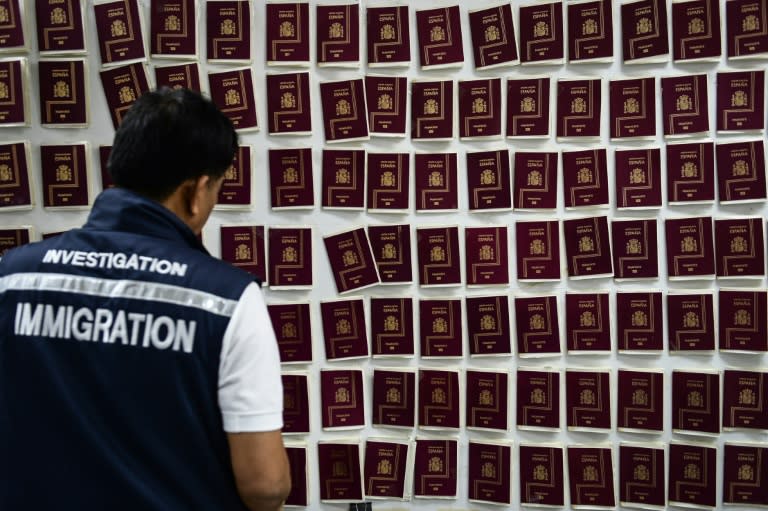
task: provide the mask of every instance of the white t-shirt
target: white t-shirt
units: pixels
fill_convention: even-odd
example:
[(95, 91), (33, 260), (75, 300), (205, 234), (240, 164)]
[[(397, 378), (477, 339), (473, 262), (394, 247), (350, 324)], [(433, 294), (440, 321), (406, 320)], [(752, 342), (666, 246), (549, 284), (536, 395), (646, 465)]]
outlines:
[(224, 335), (221, 351), (218, 394), (223, 420), (223, 428), (227, 433), (275, 431), (283, 428), (283, 394), (279, 353), (277, 343), (261, 290), (256, 283), (252, 283), (244, 291), (236, 306)]

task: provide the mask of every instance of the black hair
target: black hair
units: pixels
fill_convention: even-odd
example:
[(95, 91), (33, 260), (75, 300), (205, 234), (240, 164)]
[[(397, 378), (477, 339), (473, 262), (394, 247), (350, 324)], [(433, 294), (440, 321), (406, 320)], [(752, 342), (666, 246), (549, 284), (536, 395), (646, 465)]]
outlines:
[(238, 137), (231, 122), (213, 103), (196, 92), (186, 89), (170, 89), (166, 87), (143, 94), (128, 111), (116, 133), (107, 166), (115, 186), (132, 190), (155, 200), (164, 200), (180, 185), (187, 180), (207, 175), (217, 178), (221, 177), (231, 164), (238, 146)]

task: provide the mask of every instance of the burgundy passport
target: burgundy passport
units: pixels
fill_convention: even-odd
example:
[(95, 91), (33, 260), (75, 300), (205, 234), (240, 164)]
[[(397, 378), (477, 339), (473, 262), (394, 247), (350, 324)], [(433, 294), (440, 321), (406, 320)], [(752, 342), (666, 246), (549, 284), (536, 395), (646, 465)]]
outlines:
[(363, 210), (365, 198), (365, 166), (366, 158), (365, 151), (361, 149), (338, 150), (330, 149), (323, 149), (322, 156), (322, 207), (328, 209)]
[(616, 149), (614, 153), (615, 183), (615, 197), (617, 209), (653, 209), (660, 208), (662, 204), (661, 179), (661, 164), (660, 147), (645, 149)]
[(483, 443), (470, 441), (468, 448), (468, 469), (469, 473), (467, 482), (468, 498), (471, 502), (478, 502), (507, 505), (511, 504), (511, 472), (512, 446), (507, 444), (493, 442)]
[(719, 347), (721, 351), (728, 351), (754, 353), (763, 353), (768, 352), (768, 293), (764, 290), (728, 290), (721, 288), (719, 292), (718, 303), (718, 333)]
[(374, 285), (379, 283), (379, 278), (366, 231), (363, 227), (331, 235), (325, 236), (323, 240), (338, 294), (342, 294)]
[(768, 448), (763, 444), (739, 444), (726, 442), (724, 446), (722, 475), (723, 479), (723, 501), (725, 505), (733, 504), (744, 506), (754, 505), (759, 506), (765, 506), (768, 501), (768, 494), (764, 485), (764, 475), (768, 469)]
[(374, 153), (368, 152), (366, 168), (367, 175), (366, 184), (367, 207), (369, 212), (382, 213), (403, 213), (408, 211), (410, 207), (410, 153)]
[(566, 311), (566, 329), (567, 349), (570, 354), (587, 353), (604, 353), (609, 354), (611, 350), (611, 331), (610, 327), (611, 321), (609, 310), (609, 298), (608, 293), (574, 293), (568, 292), (565, 297)]
[[(709, 116), (708, 83), (706, 74), (692, 74), (672, 77), (661, 77), (662, 118), (663, 132), (665, 137), (693, 136), (706, 134), (710, 131)], [(685, 5), (698, 2), (693, 1), (674, 5)]]
[(6, 229), (0, 229), (0, 257), (8, 251), (14, 248), (30, 243), (31, 239), (31, 229), (23, 227), (22, 228)]
[(666, 507), (665, 488), (665, 452), (663, 444), (628, 444), (622, 443), (619, 447), (619, 472), (620, 502), (622, 506), (645, 508), (662, 508)]
[(499, 372), (466, 370), (466, 389), (465, 393), (466, 405), (466, 428), (471, 429), (484, 429), (500, 431), (507, 431), (509, 415), (508, 404), (508, 397), (509, 385), (507, 372)]
[(555, 355), (561, 353), (559, 332), (557, 296), (552, 295), (536, 297), (515, 297), (515, 311), (518, 354), (522, 357), (531, 356)]
[(454, 85), (453, 80), (416, 80), (411, 82), (411, 136), (412, 140), (434, 141), (449, 140), (454, 137)]
[(633, 219), (631, 220), (614, 220), (611, 225), (614, 270), (616, 279), (655, 279), (659, 277), (658, 264), (657, 219)]
[(220, 248), (221, 258), (234, 266), (242, 269), (261, 279), (267, 275), (264, 226), (228, 226), (220, 225)]
[(88, 99), (86, 95), (86, 75), (85, 70), (86, 62), (82, 60), (40, 60), (38, 64), (38, 82), (40, 102), (41, 125), (52, 127), (85, 127), (88, 123)]
[(497, 296), (469, 296), (465, 297), (467, 325), (467, 332), (469, 340), (469, 351), (471, 356), (484, 356), (511, 355), (511, 340), (509, 300), (505, 294)]
[(489, 69), (504, 66), (513, 65), (519, 63), (511, 4), (503, 4), (486, 8), (470, 9), (468, 14), (471, 35), (475, 69)]
[(709, 291), (700, 293), (682, 294), (672, 293), (667, 295), (668, 335), (670, 352), (684, 352), (688, 351), (711, 352), (715, 350), (715, 338), (713, 296)]
[(716, 94), (716, 128), (718, 132), (762, 132), (765, 127), (765, 70), (753, 71), (717, 72)]
[(414, 157), (414, 172), (416, 203), (416, 212), (441, 212), (457, 210), (458, 204), (458, 174), (457, 153), (417, 153)]
[(418, 424), (420, 428), (424, 428), (458, 430), (460, 426), (460, 408), (459, 375), (458, 371), (430, 369), (420, 369), (418, 387)]
[(520, 498), (522, 504), (536, 506), (547, 506), (562, 507), (564, 503), (565, 482), (564, 477), (564, 459), (563, 448), (559, 446), (550, 446), (538, 444), (534, 445), (525, 445), (521, 444), (519, 450), (519, 468)]
[(517, 421), (518, 429), (560, 430), (560, 372), (518, 368), (517, 373), (516, 385)]
[(308, 387), (308, 378), (306, 374), (292, 373), (283, 373), (282, 378), (284, 407), (283, 408), (283, 433), (290, 434), (306, 434), (310, 432), (310, 413)]
[(469, 208), (469, 212), (504, 211), (511, 209), (512, 205), (512, 190), (508, 149), (503, 149), (494, 151), (466, 152), (467, 189)]
[(700, 142), (699, 143), (667, 144), (667, 178), (668, 200), (670, 204), (703, 203), (715, 201), (714, 144), (711, 142)]
[(265, 7), (266, 33), (266, 55), (267, 65), (279, 66), (288, 65), (309, 66), (310, 54), (309, 27), (310, 23), (309, 10), (309, 2), (293, 2), (289, 3), (267, 2)]
[(463, 354), (463, 325), (461, 299), (456, 298), (452, 299), (419, 299), (419, 330), (420, 354), (422, 358), (443, 357), (461, 358)]
[(579, 506), (603, 508), (614, 507), (616, 503), (613, 477), (614, 473), (612, 458), (612, 451), (611, 447), (569, 446), (567, 449), (570, 496), (571, 506), (575, 507)]
[(459, 5), (422, 10), (416, 10), (416, 24), (417, 28), (420, 63), (422, 69), (430, 69), (446, 67), (460, 67), (464, 62), (461, 22)]
[(312, 333), (309, 303), (281, 303), (277, 304), (268, 304), (267, 308), (277, 340), (281, 363), (311, 363), (313, 359), (312, 352)]
[(581, 137), (600, 138), (600, 123), (602, 107), (601, 79), (568, 79), (559, 79), (557, 83), (557, 93), (556, 134), (557, 138)]
[(407, 66), (411, 59), (409, 17), (409, 8), (406, 4), (397, 6), (370, 6), (366, 8), (367, 30), (367, 61), (369, 67), (402, 66)]
[(738, 202), (761, 201), (766, 199), (766, 176), (764, 144), (763, 140), (753, 140), (753, 141), (716, 144), (717, 179), (718, 185), (718, 196), (721, 203), (733, 201)]
[(667, 3), (662, 0), (639, 0), (621, 4), (621, 18), (623, 59), (625, 63), (666, 62), (669, 57), (668, 24), (667, 13)]
[(96, 26), (102, 65), (108, 66), (128, 61), (144, 59), (146, 57), (143, 38), (139, 7), (137, 0), (118, 0), (110, 2), (93, 4), (93, 15)]
[(194, 0), (163, 0), (152, 2), (150, 14), (150, 50), (153, 58), (172, 58), (193, 59), (197, 58), (197, 40), (196, 7)]
[(150, 90), (147, 78), (146, 67), (138, 62), (128, 65), (104, 70), (100, 72), (101, 81), (114, 128), (117, 129), (126, 113), (139, 97)]
[(269, 177), (271, 192), (271, 208), (312, 208), (314, 204), (314, 194), (312, 160), (312, 150), (308, 148), (292, 148), (290, 149), (268, 149), (268, 158)]
[(404, 499), (408, 492), (409, 486), (406, 478), (411, 460), (408, 454), (411, 444), (406, 440), (373, 440), (369, 438), (365, 441), (364, 472), (364, 487), (366, 497), (378, 499)]
[(33, 206), (30, 183), (29, 164), (30, 160), (28, 142), (12, 142), (0, 144), (0, 211), (14, 209), (27, 209)]
[(206, 4), (206, 30), (207, 60), (214, 62), (249, 62), (251, 58), (251, 2), (239, 0), (213, 1), (208, 0)]
[(357, 67), (360, 61), (360, 8), (358, 3), (348, 3), (350, 4), (327, 5), (316, 5), (316, 40), (317, 66), (324, 66)]
[(368, 342), (363, 299), (359, 297), (339, 300), (325, 301), (320, 303), (325, 351), (327, 360), (358, 358), (365, 358), (369, 356)]
[(656, 100), (655, 81), (654, 77), (611, 80), (609, 84), (610, 107), (609, 112), (609, 132), (611, 139), (656, 138)]
[(408, 91), (407, 86), (407, 77), (403, 76), (394, 77), (365, 75), (365, 88), (369, 130), (371, 135), (385, 137), (404, 137), (406, 133), (406, 123), (408, 115), (407, 108)]
[(608, 277), (613, 276), (612, 260), (607, 217), (602, 216), (563, 220), (563, 227), (567, 260), (568, 274), (570, 278), (585, 278)]
[(416, 394), (416, 376), (413, 371), (403, 370), (390, 370), (374, 368), (373, 375), (372, 407), (373, 413), (372, 423), (374, 426), (385, 427), (413, 428), (415, 424)]
[(607, 206), (609, 201), (609, 189), (607, 175), (607, 163), (606, 152), (604, 148), (588, 150), (566, 151), (562, 152), (563, 172), (563, 183), (564, 203), (566, 208)]
[(365, 98), (365, 88), (363, 78), (356, 79), (325, 82), (320, 83), (320, 90), (325, 139), (329, 143), (344, 141), (367, 140), (369, 136)]
[(617, 400), (618, 411), (617, 416), (619, 430), (643, 433), (662, 433), (664, 428), (664, 373), (660, 370), (641, 370), (619, 369), (618, 373)]
[(689, 0), (672, 3), (671, 22), (672, 26), (673, 60), (677, 62), (708, 61), (718, 61), (722, 54), (721, 41), (721, 24), (720, 3), (715, 0)]
[(724, 373), (723, 390), (723, 412), (722, 416), (723, 428), (726, 431), (738, 429), (755, 430), (768, 430), (768, 408), (766, 400), (766, 373), (761, 371), (753, 371), (737, 369), (726, 369)]
[(418, 498), (457, 498), (458, 446), (458, 441), (454, 439), (417, 439), (413, 478), (414, 477), (413, 485), (414, 496)]
[(568, 27), (568, 59), (570, 63), (609, 62), (613, 61), (613, 9), (611, 0), (599, 0), (567, 5)]
[(558, 152), (521, 152), (514, 153), (514, 183), (513, 204), (515, 209), (524, 210), (555, 209), (557, 205)]
[(324, 430), (339, 428), (344, 429), (365, 427), (363, 378), (362, 370), (343, 370), (321, 369), (320, 374), (322, 425)]
[(768, 6), (765, 2), (750, 0), (733, 0), (725, 4), (726, 13), (727, 55), (729, 59), (758, 58), (765, 58), (768, 51), (768, 32), (765, 25), (768, 14)]
[(661, 352), (663, 348), (663, 308), (661, 292), (616, 292), (616, 311), (626, 311), (626, 314), (617, 314), (616, 323), (616, 334), (619, 352)]
[(712, 279), (715, 274), (715, 263), (712, 217), (673, 218), (665, 219), (667, 263), (667, 272), (669, 280), (694, 279)]
[(698, 372), (683, 370), (672, 370), (672, 428), (674, 432), (681, 432), (718, 435), (720, 431), (720, 375), (716, 372)]
[[(83, 3), (77, 0), (66, 0), (57, 3), (46, 0), (35, 0), (34, 8), (37, 32), (38, 48), (41, 55), (54, 54), (82, 54), (86, 51), (83, 23)], [(12, 13), (16, 6), (14, 1), (8, 3)], [(11, 42), (15, 37), (11, 35)]]
[(200, 69), (197, 63), (186, 63), (182, 64), (160, 67), (155, 65), (155, 83), (157, 87), (165, 86), (174, 89), (187, 88), (201, 93)]
[(716, 504), (717, 482), (716, 476), (717, 470), (717, 450), (716, 446), (695, 445), (670, 442), (669, 450), (668, 500), (670, 505), (682, 505), (688, 507), (702, 507), (715, 508)]
[(267, 236), (268, 244), (268, 261), (269, 275), (268, 280), (271, 288), (306, 288), (312, 286), (312, 233), (311, 228), (299, 227), (269, 227)]
[(425, 227), (416, 229), (416, 236), (418, 260), (419, 285), (424, 286), (453, 286), (461, 284), (461, 265), (459, 247), (458, 226), (450, 227)]
[(312, 133), (310, 94), (309, 84), (310, 78), (308, 71), (282, 74), (269, 74), (266, 78), (268, 120), (268, 130), (271, 135), (304, 135)]
[(475, 139), (500, 138), (502, 128), (501, 87), (501, 78), (492, 78), (490, 79), (466, 80), (458, 80), (458, 106), (459, 136), (461, 140)]
[(343, 442), (319, 441), (317, 446), (318, 450), (318, 473), (321, 502), (329, 502), (338, 501), (342, 502), (359, 501), (363, 499), (362, 469), (360, 455), (360, 446), (358, 442)]
[(541, 77), (539, 78), (507, 79), (507, 91), (506, 134), (507, 138), (516, 137), (548, 138), (550, 131), (550, 77)]
[(610, 372), (598, 370), (579, 370), (568, 368), (565, 376), (566, 382), (566, 422), (569, 430), (584, 431), (598, 431), (607, 432), (612, 429), (611, 418)]
[(521, 28), (520, 37), (520, 59), (522, 64), (561, 64), (564, 58), (563, 25), (563, 2), (557, 1), (543, 4), (521, 6), (519, 10), (519, 24)]
[(381, 284), (410, 284), (413, 280), (413, 272), (411, 254), (410, 224), (399, 224), (397, 225), (369, 225), (367, 228), (369, 240), (380, 278)]
[(465, 227), (465, 243), (466, 265), (465, 269), (467, 286), (509, 285), (509, 262), (507, 232), (507, 226), (492, 227)]
[(73, 144), (69, 145), (40, 145), (40, 163), (42, 176), (43, 200), (43, 206), (47, 208), (78, 208), (87, 207), (90, 202), (89, 192), (87, 148), (86, 144)]
[(716, 262), (718, 278), (761, 278), (765, 276), (764, 223), (763, 218), (736, 218), (732, 219), (721, 219), (715, 220), (715, 239), (719, 240), (716, 246)]
[(211, 99), (232, 122), (236, 130), (245, 131), (258, 130), (258, 126), (252, 69), (249, 67), (208, 74)]
[(252, 150), (250, 146), (239, 146), (234, 158), (231, 166), (225, 171), (224, 178), (218, 199), (217, 207), (223, 209), (248, 208), (251, 204), (251, 191), (252, 163), (251, 156)]
[(381, 298), (371, 297), (369, 302), (370, 308), (370, 321), (372, 348), (372, 354), (374, 358), (381, 357), (414, 357), (414, 320), (413, 301), (412, 297), (402, 298)]

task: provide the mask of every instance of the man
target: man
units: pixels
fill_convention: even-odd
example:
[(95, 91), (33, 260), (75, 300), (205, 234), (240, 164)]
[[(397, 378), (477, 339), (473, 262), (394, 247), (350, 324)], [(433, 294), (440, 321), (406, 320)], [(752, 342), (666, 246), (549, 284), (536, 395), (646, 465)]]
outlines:
[(143, 95), (129, 111), (116, 134), (108, 166), (116, 187), (100, 194), (84, 227), (7, 253), (0, 262), (0, 509), (11, 511), (51, 510), (279, 510), (290, 488), (288, 461), (282, 441), (282, 391), (277, 346), (259, 287), (248, 274), (210, 256), (197, 239), (216, 201), (226, 169), (232, 164), (238, 139), (230, 121), (209, 101), (190, 91), (165, 89)]

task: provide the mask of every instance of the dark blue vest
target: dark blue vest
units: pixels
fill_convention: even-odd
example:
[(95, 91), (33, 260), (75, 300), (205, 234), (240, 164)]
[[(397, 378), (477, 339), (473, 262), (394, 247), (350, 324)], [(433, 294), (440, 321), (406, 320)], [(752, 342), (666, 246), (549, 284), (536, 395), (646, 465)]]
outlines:
[(253, 277), (209, 255), (189, 228), (163, 206), (126, 190), (110, 189), (98, 196), (85, 227), (8, 252), (0, 262), (0, 510), (29, 511), (46, 509), (131, 511), (218, 510), (245, 510), (236, 490), (217, 396), (221, 343), (235, 303)]

